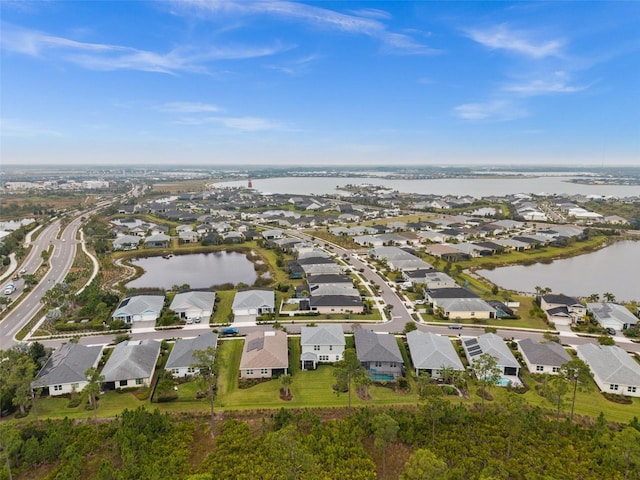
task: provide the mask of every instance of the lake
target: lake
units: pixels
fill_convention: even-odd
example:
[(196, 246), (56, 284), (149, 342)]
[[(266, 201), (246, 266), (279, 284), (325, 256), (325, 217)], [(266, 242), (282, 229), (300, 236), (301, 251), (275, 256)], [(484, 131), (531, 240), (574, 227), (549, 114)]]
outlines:
[[(533, 178), (515, 178), (511, 177), (501, 178), (456, 178), (407, 180), (382, 178), (344, 177), (278, 177), (252, 180), (253, 188), (264, 193), (325, 195), (338, 193), (337, 186), (368, 184), (379, 185), (404, 193), (414, 193), (440, 195), (468, 195), (478, 198), (521, 193), (570, 195), (577, 194), (621, 197), (640, 196), (640, 185), (591, 185), (570, 183), (566, 181), (574, 177), (550, 176), (542, 176)], [(246, 187), (248, 181), (221, 182), (220, 186)]]
[(477, 273), (503, 288), (524, 292), (535, 293), (535, 286), (552, 288), (553, 293), (561, 293), (572, 296), (587, 297), (594, 293), (602, 294), (608, 292), (614, 294), (617, 301), (640, 300), (640, 279), (638, 271), (640, 266), (640, 241), (620, 241), (598, 251), (570, 258), (557, 260), (550, 264), (537, 264), (529, 266), (514, 266), (502, 267), (491, 270), (478, 270)]
[(133, 263), (146, 271), (142, 276), (128, 283), (126, 288), (160, 288), (169, 289), (173, 286), (187, 284), (192, 288), (207, 288), (225, 283), (232, 283), (236, 285), (241, 282), (250, 285), (254, 283), (257, 277), (253, 264), (244, 254), (237, 252), (214, 252), (198, 254), (176, 255), (170, 258), (164, 258), (160, 256), (136, 259)]

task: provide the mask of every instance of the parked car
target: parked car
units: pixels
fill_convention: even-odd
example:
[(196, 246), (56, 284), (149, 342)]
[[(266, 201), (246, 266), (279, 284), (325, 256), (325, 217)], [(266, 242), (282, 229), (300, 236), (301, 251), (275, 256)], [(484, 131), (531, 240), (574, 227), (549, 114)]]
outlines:
[(449, 324), (448, 327), (449, 329), (453, 329), (458, 330), (462, 329), (462, 325), (460, 324)]
[(614, 329), (610, 327), (606, 329), (606, 332), (610, 335), (616, 335), (616, 333), (615, 329)]
[(223, 328), (220, 333), (222, 334), (220, 335), (237, 335), (239, 332), (237, 328), (227, 327), (228, 328)]

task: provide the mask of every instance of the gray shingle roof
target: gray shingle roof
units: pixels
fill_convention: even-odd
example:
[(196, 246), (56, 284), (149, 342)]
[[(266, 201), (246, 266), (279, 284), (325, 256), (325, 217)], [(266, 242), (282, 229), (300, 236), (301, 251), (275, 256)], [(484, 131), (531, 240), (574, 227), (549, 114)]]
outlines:
[(173, 348), (165, 366), (166, 370), (189, 367), (199, 362), (193, 355), (194, 350), (205, 350), (209, 347), (217, 348), (218, 335), (212, 331), (194, 338), (188, 339), (181, 339), (177, 340)]
[(572, 359), (564, 348), (559, 344), (555, 342), (540, 343), (530, 338), (520, 340), (519, 346), (523, 356), (527, 358), (528, 362), (533, 365), (542, 365), (554, 367), (559, 367)]
[(288, 355), (287, 334), (281, 331), (258, 331), (247, 335), (243, 348), (243, 352), (240, 364), (240, 369), (246, 369), (269, 368), (273, 369), (284, 368), (288, 368)]
[(439, 369), (443, 366), (447, 367), (451, 367), (457, 370), (464, 370), (462, 363), (455, 350), (451, 342), (448, 338), (428, 332), (423, 332), (415, 330), (407, 333), (407, 340), (413, 364), (415, 368), (422, 369)]
[(86, 381), (85, 372), (91, 367), (95, 365), (102, 350), (102, 346), (85, 346), (73, 343), (68, 343), (63, 345), (52, 354), (38, 374), (36, 379), (32, 385), (37, 387), (81, 382)]
[(395, 362), (404, 363), (398, 345), (394, 336), (389, 334), (377, 334), (371, 330), (363, 328), (357, 328), (354, 332), (356, 350), (358, 359), (362, 362), (380, 361), (381, 362)]
[[(474, 338), (463, 341), (463, 346), (468, 358), (472, 363), (480, 354), (487, 353), (496, 358), (498, 366), (503, 367), (511, 367), (520, 368), (520, 365), (505, 343), (501, 336), (491, 333), (480, 335), (477, 339)], [(476, 344), (481, 350), (474, 354), (469, 354), (470, 350), (474, 348)]]
[(328, 345), (345, 346), (345, 340), (342, 325), (334, 324), (329, 324), (325, 325), (320, 325), (313, 327), (301, 327), (301, 345)]
[(640, 365), (633, 360), (630, 355), (618, 346), (606, 346), (587, 343), (576, 347), (579, 354), (599, 378), (606, 383), (640, 386)]
[(177, 312), (187, 310), (191, 308), (194, 308), (207, 311), (212, 311), (215, 301), (216, 292), (202, 291), (192, 291), (188, 292), (183, 292), (176, 294), (170, 306), (170, 309)]
[(587, 303), (587, 309), (592, 312), (597, 321), (602, 324), (607, 323), (612, 323), (619, 324), (620, 330), (625, 324), (632, 325), (638, 324), (638, 320), (625, 306), (608, 302), (604, 302), (602, 303)]
[(235, 295), (232, 307), (232, 310), (257, 308), (267, 306), (273, 308), (275, 303), (274, 292), (273, 290), (265, 290), (251, 289), (253, 290), (239, 291)]
[(143, 378), (150, 378), (154, 371), (155, 365), (159, 355), (160, 349), (160, 343), (153, 340), (143, 340), (141, 341), (131, 341), (119, 343), (114, 349), (109, 359), (103, 369), (102, 374), (105, 378), (105, 382)]
[(115, 311), (113, 315), (115, 317), (123, 315), (128, 315), (141, 314), (147, 311), (151, 311), (157, 313), (159, 316), (164, 304), (164, 295), (139, 295), (135, 296), (129, 297), (121, 301), (118, 307)]
[(438, 306), (442, 308), (446, 312), (496, 312), (496, 309), (485, 301), (479, 298), (442, 298), (437, 301)]

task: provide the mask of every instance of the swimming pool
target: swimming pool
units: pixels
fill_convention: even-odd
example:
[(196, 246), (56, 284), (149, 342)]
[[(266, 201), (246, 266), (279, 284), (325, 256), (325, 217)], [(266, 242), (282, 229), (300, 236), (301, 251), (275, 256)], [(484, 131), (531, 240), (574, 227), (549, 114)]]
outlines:
[(495, 384), (498, 386), (502, 387), (506, 387), (510, 386), (512, 382), (510, 379), (504, 378), (500, 378)]

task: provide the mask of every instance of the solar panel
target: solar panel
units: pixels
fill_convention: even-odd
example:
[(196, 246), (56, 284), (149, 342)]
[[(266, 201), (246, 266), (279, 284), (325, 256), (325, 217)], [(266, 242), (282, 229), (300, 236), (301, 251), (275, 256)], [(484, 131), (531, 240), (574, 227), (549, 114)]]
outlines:
[(481, 354), (481, 350), (480, 350), (473, 352), (469, 352), (469, 355), (472, 357), (474, 357)]
[(477, 346), (474, 346), (468, 349), (469, 352), (472, 352), (481, 351), (481, 347), (476, 345)]
[(477, 339), (473, 338), (474, 339), (469, 339), (465, 341), (465, 345), (470, 346), (477, 345), (478, 343)]

